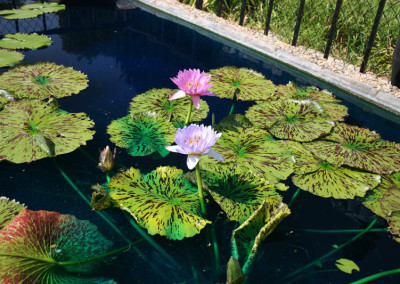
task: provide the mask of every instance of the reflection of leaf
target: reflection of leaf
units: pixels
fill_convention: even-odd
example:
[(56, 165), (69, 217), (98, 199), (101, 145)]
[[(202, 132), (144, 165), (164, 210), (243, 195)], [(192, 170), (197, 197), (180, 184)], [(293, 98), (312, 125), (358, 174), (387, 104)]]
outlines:
[(14, 200), (9, 200), (8, 198), (4, 197), (0, 197), (0, 230), (17, 216), (25, 207), (24, 205), (19, 203)]
[(84, 113), (67, 113), (61, 112), (52, 107), (48, 107), (44, 102), (36, 100), (22, 100), (9, 103), (0, 113), (0, 159), (5, 159), (15, 163), (29, 162), (48, 157), (49, 155), (54, 156), (71, 152), (82, 145), (85, 145), (86, 141), (92, 139), (94, 131), (88, 129), (95, 125)]
[(183, 171), (172, 167), (160, 167), (146, 175), (141, 175), (139, 170), (132, 168), (126, 171), (113, 176), (109, 184), (110, 192), (111, 197), (120, 208), (128, 212), (135, 218), (139, 225), (147, 229), (150, 235), (159, 234), (173, 240), (180, 240), (186, 237), (191, 237), (197, 234), (210, 222), (200, 217), (200, 204), (196, 188), (183, 176)]
[(243, 272), (246, 274), (255, 256), (259, 246), (264, 239), (274, 231), (277, 226), (284, 218), (290, 214), (290, 211), (286, 204), (282, 203), (278, 200), (275, 200), (278, 202), (271, 202), (272, 200), (264, 201), (262, 205), (241, 225), (233, 232), (232, 239), (232, 256), (238, 259), (243, 269)]
[(1, 283), (96, 283), (97, 279), (80, 279), (72, 273), (93, 273), (98, 268), (99, 262), (89, 262), (81, 263), (83, 260), (103, 254), (111, 247), (112, 243), (103, 237), (94, 225), (87, 221), (81, 221), (70, 215), (63, 215), (57, 212), (41, 211), (31, 211), (24, 208), (19, 215), (0, 231), (0, 277)]
[(176, 130), (171, 122), (158, 117), (158, 114), (154, 117), (144, 114), (133, 116), (133, 118), (129, 115), (119, 119), (115, 120), (108, 126), (107, 131), (110, 136), (110, 140), (120, 147), (125, 148), (130, 155), (135, 156), (145, 156), (154, 153), (158, 153), (162, 156), (167, 156), (169, 152), (164, 148), (169, 145), (174, 141)]
[(44, 46), (48, 46), (52, 44), (52, 42), (50, 38), (44, 35), (39, 35), (35, 33), (31, 34), (26, 34), (19, 33), (15, 34), (6, 34), (4, 38), (0, 40), (0, 46), (1, 48), (12, 49), (36, 49)]
[[(167, 89), (153, 89), (138, 95), (133, 98), (130, 104), (130, 115), (136, 115), (148, 111), (155, 112), (158, 116), (177, 124), (185, 122), (187, 111), (191, 102), (190, 98), (185, 98), (177, 100), (167, 100), (178, 90)], [(195, 122), (200, 121), (207, 117), (209, 110), (208, 104), (205, 101), (201, 100), (201, 105), (200, 109), (193, 108), (191, 115), (190, 121)]]
[(370, 130), (341, 123), (334, 128), (331, 134), (325, 137), (321, 140), (305, 144), (306, 148), (321, 159), (333, 164), (344, 164), (349, 166), (379, 174), (389, 174), (395, 171), (400, 171), (400, 145), (381, 139), (380, 135)]
[[(217, 69), (210, 70), (211, 75), (210, 82), (214, 84), (210, 91), (214, 92), (219, 97), (232, 99), (235, 93), (238, 100), (250, 101), (259, 100), (268, 100), (275, 99), (275, 86), (271, 81), (266, 79), (262, 74), (250, 69), (243, 68), (239, 68), (232, 66), (227, 66)], [(237, 88), (239, 91), (235, 92)]]
[(216, 130), (222, 132), (229, 129), (229, 130), (233, 130), (237, 127), (250, 127), (254, 126), (252, 124), (244, 115), (240, 114), (233, 114), (224, 118), (216, 125), (214, 127)]
[(23, 54), (19, 52), (6, 50), (0, 49), (0, 68), (14, 65), (18, 62), (23, 60), (24, 59), (24, 55)]
[(275, 136), (282, 139), (286, 139), (304, 142), (308, 142), (316, 139), (322, 136), (329, 134), (334, 124), (330, 117), (325, 113), (320, 105), (314, 101), (308, 100), (297, 101), (295, 100), (288, 100), (286, 101), (264, 102), (250, 107), (248, 111), (246, 111), (246, 117), (252, 122), (255, 127), (267, 129)]
[(51, 97), (59, 98), (76, 94), (88, 86), (87, 76), (79, 71), (77, 71), (72, 68), (47, 62), (43, 62), (29, 65), (22, 65), (8, 71), (0, 75), (0, 87), (9, 91), (15, 94), (16, 98), (30, 98), (45, 99)]
[(346, 259), (342, 258), (338, 260), (337, 260), (335, 264), (338, 268), (339, 269), (344, 272), (350, 274), (354, 271), (352, 270), (360, 271), (359, 267), (351, 260)]

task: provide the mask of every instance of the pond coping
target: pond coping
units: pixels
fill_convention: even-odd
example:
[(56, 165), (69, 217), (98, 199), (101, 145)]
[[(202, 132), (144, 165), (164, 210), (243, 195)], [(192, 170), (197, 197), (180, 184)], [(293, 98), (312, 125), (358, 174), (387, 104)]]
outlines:
[(324, 67), (303, 57), (299, 56), (292, 51), (272, 43), (280, 41), (275, 40), (271, 41), (269, 36), (260, 35), (260, 33), (245, 27), (240, 26), (217, 16), (181, 3), (176, 0), (119, 0), (119, 7), (123, 9), (138, 7), (160, 17), (191, 28), (204, 35), (224, 40), (255, 52), (289, 67), (309, 77), (311, 77), (345, 91), (362, 99), (400, 116), (400, 98), (393, 94), (382, 91), (347, 74), (341, 74), (329, 68)]

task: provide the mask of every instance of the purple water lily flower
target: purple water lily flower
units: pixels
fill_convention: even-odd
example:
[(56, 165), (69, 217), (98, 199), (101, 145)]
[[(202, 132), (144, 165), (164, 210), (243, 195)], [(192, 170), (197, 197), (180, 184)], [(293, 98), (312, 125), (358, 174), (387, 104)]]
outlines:
[(203, 72), (200, 73), (200, 69), (192, 69), (186, 70), (179, 71), (177, 77), (171, 79), (178, 87), (180, 90), (170, 97), (169, 100), (172, 100), (184, 97), (184, 96), (189, 95), (191, 96), (194, 105), (198, 110), (200, 106), (200, 97), (205, 95), (210, 96), (215, 96), (215, 94), (207, 90), (213, 86), (213, 83), (208, 83), (209, 79), (210, 79), (211, 75), (207, 75)]
[(166, 146), (166, 149), (170, 151), (188, 155), (187, 160), (187, 165), (189, 169), (193, 169), (199, 161), (201, 155), (208, 155), (220, 161), (225, 161), (225, 159), (218, 153), (214, 150), (210, 149), (220, 137), (223, 133), (216, 133), (211, 126), (197, 125), (193, 124), (191, 125), (177, 130), (174, 141), (177, 145), (170, 146)]

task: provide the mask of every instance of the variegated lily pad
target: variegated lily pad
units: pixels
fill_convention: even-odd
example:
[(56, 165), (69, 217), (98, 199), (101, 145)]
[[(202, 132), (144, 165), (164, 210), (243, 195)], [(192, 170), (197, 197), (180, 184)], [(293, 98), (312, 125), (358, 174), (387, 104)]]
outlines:
[(246, 115), (255, 127), (267, 129), (275, 136), (282, 139), (286, 139), (304, 142), (308, 142), (329, 134), (334, 125), (334, 123), (330, 117), (326, 114), (321, 106), (317, 102), (309, 100), (303, 100), (299, 101), (295, 100), (287, 100), (285, 101), (265, 102), (253, 106), (246, 111)]
[(135, 156), (146, 156), (154, 153), (158, 153), (162, 156), (166, 156), (169, 152), (164, 148), (169, 145), (174, 141), (176, 130), (172, 124), (172, 123), (162, 118), (160, 118), (156, 115), (150, 113), (148, 114), (142, 114), (134, 116), (133, 118), (129, 115), (113, 121), (108, 127), (107, 131), (110, 136), (110, 140), (120, 147), (125, 148), (130, 155)]
[(20, 9), (4, 10), (0, 11), (0, 15), (2, 15), (6, 19), (21, 19), (34, 18), (45, 13), (51, 13), (61, 11), (65, 9), (65, 5), (56, 3), (33, 3), (35, 4), (30, 4), (22, 6)]
[(199, 233), (201, 229), (211, 222), (204, 219), (201, 216), (200, 204), (196, 188), (184, 176), (182, 170), (172, 167), (160, 167), (146, 175), (141, 175), (139, 170), (133, 168), (112, 177), (109, 185), (111, 197), (120, 208), (130, 213), (135, 219), (139, 225), (147, 229), (148, 233), (152, 235), (159, 234), (173, 240), (180, 240), (186, 237), (191, 237)]
[(23, 54), (19, 52), (0, 49), (0, 68), (4, 67), (13, 66), (20, 61), (21, 61), (24, 59), (24, 55)]
[(348, 125), (341, 123), (336, 126), (330, 135), (321, 140), (305, 144), (306, 148), (321, 159), (333, 164), (343, 164), (363, 170), (379, 174), (389, 174), (393, 172), (400, 171), (400, 147), (398, 144), (381, 139), (380, 135), (370, 130)]
[(281, 221), (290, 214), (290, 210), (286, 204), (279, 202), (273, 202), (269, 201), (264, 201), (262, 205), (241, 225), (233, 232), (232, 241), (232, 256), (239, 260), (239, 262), (243, 269), (244, 274), (248, 273), (249, 268), (252, 263), (258, 248), (262, 241), (264, 241), (267, 236), (271, 234)]
[(47, 62), (19, 66), (0, 75), (0, 88), (5, 89), (15, 94), (16, 98), (30, 98), (45, 99), (51, 97), (61, 98), (73, 94), (77, 94), (88, 86), (87, 76), (79, 71), (77, 71), (72, 68)]
[(10, 222), (25, 208), (26, 208), (24, 205), (19, 203), (14, 200), (9, 200), (8, 198), (4, 197), (0, 197), (0, 230)]
[(31, 211), (24, 208), (11, 222), (0, 231), (0, 283), (7, 283), (115, 283), (110, 280), (106, 282), (104, 279), (79, 277), (71, 273), (89, 274), (95, 272), (99, 266), (99, 261), (89, 261), (91, 258), (105, 254), (112, 245), (97, 229), (94, 225), (87, 221), (81, 221), (71, 215), (63, 215), (57, 212), (41, 211)]
[(209, 90), (215, 93), (219, 97), (232, 99), (235, 93), (238, 100), (251, 101), (257, 100), (264, 101), (276, 99), (275, 92), (276, 88), (272, 81), (266, 79), (262, 74), (250, 69), (244, 68), (239, 68), (232, 66), (228, 66), (217, 69), (210, 70), (211, 76), (210, 82), (213, 83), (213, 87)]
[(394, 239), (396, 242), (400, 243), (400, 211), (396, 211), (392, 213), (392, 215), (388, 218), (389, 228), (389, 232), (393, 235)]
[(31, 34), (28, 34), (19, 33), (15, 34), (6, 34), (4, 38), (0, 40), (0, 46), (1, 48), (12, 49), (35, 49), (46, 46), (50, 46), (52, 44), (52, 40), (48, 37), (44, 35), (39, 35), (35, 33)]
[(0, 160), (5, 159), (15, 163), (19, 163), (30, 162), (51, 156), (55, 156), (71, 152), (82, 145), (85, 145), (87, 140), (92, 139), (94, 131), (90, 130), (95, 124), (90, 120), (85, 113), (70, 113), (60, 112), (57, 108), (50, 106), (43, 102), (38, 100), (20, 100), (8, 104), (0, 113)]
[(1, 90), (0, 88), (0, 112), (4, 107), (4, 106), (10, 102), (15, 100), (13, 95), (7, 91), (5, 90)]
[(202, 174), (202, 178), (214, 200), (217, 202), (226, 213), (229, 219), (242, 223), (250, 217), (258, 207), (262, 204), (265, 199), (283, 200), (280, 194), (276, 192), (277, 188), (285, 190), (287, 187), (280, 183), (276, 184), (272, 184), (266, 180), (260, 179), (250, 171), (244, 172), (240, 171), (237, 167), (229, 166), (231, 167), (216, 167), (211, 171), (204, 171)]
[[(168, 100), (177, 90), (168, 89), (164, 88), (165, 89), (153, 89), (134, 97), (130, 104), (130, 115), (136, 115), (148, 111), (155, 112), (158, 116), (175, 123), (184, 123), (187, 115), (187, 111), (192, 99)], [(199, 109), (194, 108), (192, 111), (190, 121), (197, 122), (206, 118), (209, 111), (209, 106), (205, 101), (201, 100), (201, 108)]]
[(294, 156), (295, 161), (294, 168), (294, 174), (305, 174), (317, 171), (320, 169), (318, 161), (317, 161), (315, 156), (304, 147), (300, 142), (292, 141), (286, 141), (285, 144), (286, 146), (289, 150), (290, 155)]
[(234, 165), (244, 172), (251, 171), (255, 173), (259, 178), (263, 178), (273, 183), (286, 179), (293, 171), (294, 157), (288, 154), (288, 150), (282, 141), (271, 141), (271, 135), (265, 130), (254, 128), (237, 128), (236, 131), (226, 130), (212, 148), (219, 153), (223, 153), (225, 160), (223, 164), (207, 156), (203, 156), (202, 164), (207, 166), (207, 164), (220, 166), (227, 165)]

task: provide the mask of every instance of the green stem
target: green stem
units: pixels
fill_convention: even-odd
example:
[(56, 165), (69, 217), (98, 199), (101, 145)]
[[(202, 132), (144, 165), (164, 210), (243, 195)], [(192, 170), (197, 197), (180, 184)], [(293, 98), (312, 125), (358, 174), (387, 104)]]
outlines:
[(189, 123), (190, 119), (193, 106), (193, 102), (191, 98), (190, 99), (190, 104), (187, 115), (185, 122), (186, 127)]
[[(356, 233), (361, 232), (364, 230), (362, 229), (352, 229), (334, 230), (328, 230), (310, 229), (301, 229), (301, 231), (313, 233)], [(378, 228), (374, 229), (371, 229), (370, 232), (387, 232), (388, 230), (388, 228)]]
[(203, 191), (202, 185), (202, 181), (201, 177), (200, 170), (199, 162), (198, 162), (195, 168), (196, 168), (196, 174), (198, 190), (200, 203), (201, 207), (201, 211), (204, 216), (206, 214), (206, 210), (205, 205)]
[(351, 284), (359, 284), (366, 283), (379, 278), (389, 275), (393, 274), (400, 273), (400, 269), (396, 269), (392, 270), (386, 271), (371, 275), (367, 277), (361, 279), (354, 282), (349, 283)]
[(234, 95), (232, 101), (232, 105), (230, 110), (229, 115), (233, 115), (232, 114), (234, 110), (235, 105), (237, 101), (237, 95), (236, 95), (239, 91), (239, 90), (237, 87), (234, 93)]
[(215, 125), (215, 113), (212, 113), (212, 124), (211, 124), (213, 128)]
[(291, 207), (292, 204), (299, 193), (300, 193), (301, 189), (300, 188), (296, 188), (298, 189), (296, 190), (288, 204), (288, 207)]
[(106, 173), (107, 186), (110, 182), (110, 175), (108, 170)]
[(370, 223), (368, 227), (363, 230), (358, 234), (347, 241), (341, 245), (334, 249), (317, 259), (300, 268), (286, 276), (281, 280), (283, 280), (287, 279), (313, 266), (322, 261), (322, 260), (335, 253), (349, 244), (362, 236), (370, 230), (378, 220), (378, 216)]

